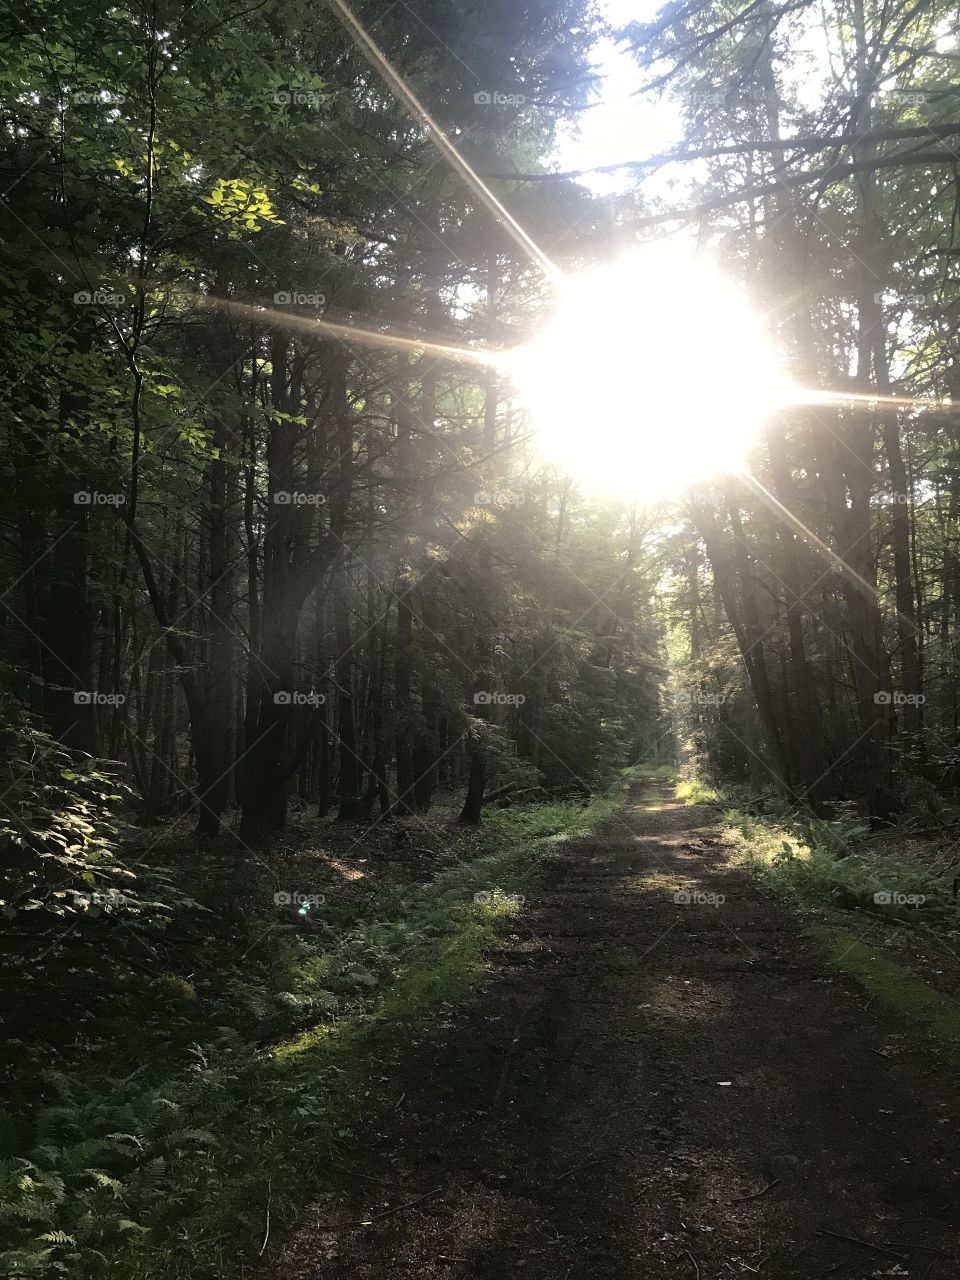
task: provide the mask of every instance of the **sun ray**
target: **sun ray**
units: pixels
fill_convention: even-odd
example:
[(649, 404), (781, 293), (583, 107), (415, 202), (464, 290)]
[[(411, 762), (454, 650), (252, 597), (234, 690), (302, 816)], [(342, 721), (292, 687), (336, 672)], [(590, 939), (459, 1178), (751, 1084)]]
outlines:
[(268, 318), (273, 324), (295, 328), (304, 332), (333, 337), (346, 343), (375, 348), (421, 352), (485, 368), (496, 367), (504, 370), (506, 358), (504, 353), (460, 346), (435, 340), (424, 335), (390, 333), (351, 324), (344, 324), (324, 318), (297, 315), (265, 306), (257, 306), (215, 296), (205, 296), (203, 302), (242, 317), (263, 321)]
[(914, 409), (923, 408), (934, 408), (955, 413), (960, 408), (960, 403), (948, 397), (914, 397), (866, 392), (857, 392), (841, 389), (810, 389), (797, 384), (792, 384), (791, 404), (841, 406), (846, 403), (857, 404), (870, 408)]
[(561, 272), (499, 200), (465, 159), (396, 70), (383, 52), (343, 0), (328, 0), (331, 9), (337, 14), (365, 57), (383, 77), (412, 113), (426, 125), (437, 148), (462, 176), (476, 195), (504, 226), (515, 241), (553, 281), (561, 279)]
[(877, 593), (874, 587), (835, 552), (812, 530), (767, 489), (747, 468), (737, 470), (736, 475), (748, 484), (771, 512), (785, 523), (821, 556), (833, 571), (845, 574), (870, 595), (877, 599)]
[[(836, 553), (812, 530), (767, 489), (751, 472), (744, 468), (737, 471), (738, 477), (746, 482), (773, 514), (789, 526), (829, 564), (830, 568), (851, 580), (879, 606), (884, 604), (875, 586), (856, 571), (846, 559)], [(915, 629), (916, 622), (894, 606), (894, 613)]]

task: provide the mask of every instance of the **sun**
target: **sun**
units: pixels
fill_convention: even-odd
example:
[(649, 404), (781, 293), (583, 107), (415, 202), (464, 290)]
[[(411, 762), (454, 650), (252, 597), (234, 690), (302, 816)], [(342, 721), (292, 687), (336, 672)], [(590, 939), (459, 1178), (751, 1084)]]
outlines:
[(651, 498), (677, 493), (689, 485), (741, 469), (749, 446), (766, 417), (794, 398), (762, 322), (742, 292), (709, 258), (669, 245), (645, 247), (620, 260), (562, 280), (555, 305), (537, 339), (510, 354), (507, 367), (520, 399), (532, 418), (542, 455), (565, 466), (577, 480), (593, 488), (633, 498)]

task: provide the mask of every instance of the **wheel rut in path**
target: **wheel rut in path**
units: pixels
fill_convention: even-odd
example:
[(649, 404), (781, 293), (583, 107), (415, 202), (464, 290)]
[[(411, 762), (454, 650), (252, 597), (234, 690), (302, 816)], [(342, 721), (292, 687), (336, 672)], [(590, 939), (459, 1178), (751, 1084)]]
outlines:
[[(461, 1006), (447, 1006), (375, 1050), (339, 1192), (321, 1195), (289, 1236), (267, 1274), (274, 1280), (594, 1279), (662, 1276), (709, 1280), (758, 1274), (771, 1280), (865, 1280), (878, 1275), (960, 1279), (960, 1153), (955, 1134), (960, 1088), (956, 1065), (852, 982), (824, 967), (787, 913), (729, 861), (703, 810), (678, 805), (671, 789), (636, 785), (627, 805), (589, 837), (572, 842), (533, 890), (482, 985)], [(692, 902), (674, 902), (676, 890), (687, 890)]]

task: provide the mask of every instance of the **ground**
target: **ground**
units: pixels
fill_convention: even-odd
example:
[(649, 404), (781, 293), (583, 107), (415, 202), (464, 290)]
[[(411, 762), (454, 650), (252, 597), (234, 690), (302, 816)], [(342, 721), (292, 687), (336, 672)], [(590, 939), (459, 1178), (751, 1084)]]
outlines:
[[(268, 1280), (495, 1280), (602, 1280), (665, 1276), (700, 1280), (757, 1274), (776, 1280), (910, 1276), (941, 1280), (959, 1275), (960, 1154), (954, 1139), (960, 1087), (955, 1065), (935, 1045), (821, 960), (793, 917), (729, 861), (703, 810), (677, 804), (670, 788), (638, 783), (627, 806), (587, 838), (571, 843), (531, 894), (469, 1002), (446, 1008), (373, 1051), (354, 1127), (341, 1148), (338, 1191), (322, 1191), (290, 1235), (268, 1240), (261, 1265)], [(695, 900), (675, 902), (678, 889)]]

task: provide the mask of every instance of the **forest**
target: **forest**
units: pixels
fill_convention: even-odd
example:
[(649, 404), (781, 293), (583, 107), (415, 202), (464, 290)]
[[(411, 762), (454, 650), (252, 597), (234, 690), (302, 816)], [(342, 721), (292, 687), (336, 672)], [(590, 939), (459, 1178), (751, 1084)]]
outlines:
[[(0, 6), (0, 475), (0, 1275), (78, 1280), (298, 1280), (422, 1277), (741, 1277), (955, 1276), (960, 1156), (950, 1148), (960, 1013), (960, 11), (939, 0), (134, 0), (127, 6), (24, 0)], [(798, 1028), (789, 1044), (770, 1005), (780, 999)], [(808, 1077), (818, 1070), (850, 1087), (816, 1094)]]

